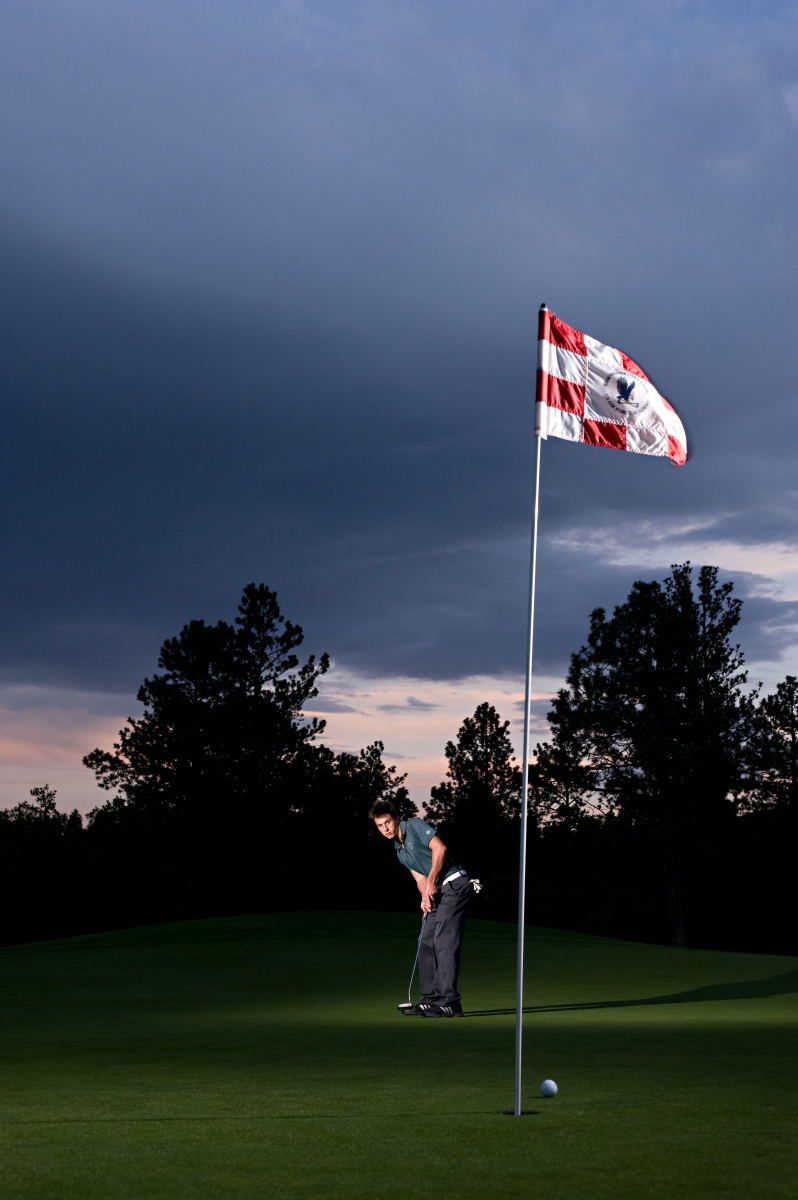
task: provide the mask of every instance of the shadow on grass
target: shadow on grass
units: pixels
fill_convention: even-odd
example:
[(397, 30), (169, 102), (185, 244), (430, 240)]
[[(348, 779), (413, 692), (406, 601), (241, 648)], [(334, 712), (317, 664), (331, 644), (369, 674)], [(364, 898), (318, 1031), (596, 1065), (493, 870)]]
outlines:
[[(583, 1011), (657, 1005), (758, 999), (771, 996), (786, 995), (798, 992), (798, 969), (765, 979), (716, 984), (665, 995), (644, 998), (565, 1004), (556, 1004), (524, 1007), (524, 1013)], [(515, 1014), (515, 1008), (473, 1010), (463, 1013), (466, 1018)]]
[[(120, 1124), (124, 1125), (186, 1123), (260, 1123), (278, 1121), (302, 1121), (335, 1120), (362, 1122), (365, 1116), (374, 1117), (374, 1112), (359, 1112), (346, 1113), (330, 1112), (293, 1114), (269, 1113), (257, 1116), (221, 1115), (136, 1117), (132, 1116), (69, 1118), (35, 1118), (3, 1119), (2, 1124), (7, 1126)], [(512, 1110), (479, 1109), (458, 1109), (457, 1116), (480, 1116), (515, 1115)], [(405, 1119), (416, 1119), (425, 1115), (431, 1117), (440, 1115), (438, 1109), (431, 1110), (426, 1114), (417, 1109), (412, 1112), (383, 1114), (386, 1120)], [(540, 1110), (522, 1110), (521, 1116), (537, 1116)]]

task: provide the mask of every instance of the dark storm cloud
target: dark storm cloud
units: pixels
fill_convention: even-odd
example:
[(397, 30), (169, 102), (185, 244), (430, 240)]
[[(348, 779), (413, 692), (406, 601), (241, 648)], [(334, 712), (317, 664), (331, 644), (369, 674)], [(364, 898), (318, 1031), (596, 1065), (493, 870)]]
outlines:
[(305, 706), (306, 711), (310, 713), (357, 713), (359, 710), (336, 699), (319, 697), (308, 703)]
[(5, 714), (34, 714), (43, 710), (53, 711), (58, 709), (79, 710), (84, 715), (119, 718), (120, 713), (129, 712), (136, 708), (129, 694), (117, 694), (95, 690), (80, 692), (73, 688), (65, 691), (58, 688), (28, 684), (20, 686), (3, 686), (2, 691), (2, 707)]
[[(191, 617), (230, 617), (243, 584), (262, 579), (278, 591), (287, 615), (305, 626), (309, 651), (327, 650), (359, 670), (436, 677), (523, 670), (536, 308), (539, 301), (640, 360), (684, 415), (695, 451), (687, 468), (549, 442), (544, 449), (538, 653), (542, 669), (558, 672), (581, 639), (591, 607), (621, 602), (633, 579), (657, 574), (568, 549), (570, 530), (589, 527), (609, 538), (684, 524), (720, 544), (797, 543), (794, 454), (797, 425), (792, 361), (798, 95), (795, 25), (775, 5), (761, 22), (739, 5), (526, 4), (233, 4), (203, 9), (172, 3), (10, 6), (0, 58), (7, 170), (0, 208), (6, 253), (0, 309), (7, 351), (2, 471), (4, 587), (0, 596), (0, 679), (131, 692), (154, 663), (160, 642)], [(762, 595), (746, 604), (747, 638), (764, 657), (794, 639), (794, 606)]]
[(386, 704), (378, 705), (379, 711), (389, 712), (430, 711), (437, 709), (439, 705), (425, 701), (413, 696), (408, 696), (404, 703), (396, 704)]
[[(782, 662), (784, 668), (778, 675), (796, 674), (796, 662), (795, 649), (798, 624), (798, 602), (774, 600), (757, 594), (745, 596), (745, 586), (741, 586), (738, 592), (745, 597), (739, 640), (747, 660), (757, 662), (772, 660)], [(751, 682), (757, 682), (760, 672), (755, 668), (749, 671)], [(784, 653), (791, 650), (791, 657), (784, 661)]]

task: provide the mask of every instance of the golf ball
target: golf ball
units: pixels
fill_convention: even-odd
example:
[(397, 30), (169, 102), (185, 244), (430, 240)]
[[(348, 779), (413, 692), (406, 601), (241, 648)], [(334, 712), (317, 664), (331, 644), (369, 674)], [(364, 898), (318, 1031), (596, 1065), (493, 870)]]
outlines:
[(558, 1085), (553, 1079), (547, 1079), (541, 1082), (539, 1089), (541, 1096), (548, 1098), (551, 1097), (556, 1096), (558, 1092)]

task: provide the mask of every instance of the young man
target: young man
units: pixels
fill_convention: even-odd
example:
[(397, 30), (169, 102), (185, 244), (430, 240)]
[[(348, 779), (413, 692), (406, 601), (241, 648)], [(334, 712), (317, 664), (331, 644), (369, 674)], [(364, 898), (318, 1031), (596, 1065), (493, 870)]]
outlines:
[(420, 907), (424, 914), (418, 956), (422, 994), (418, 1004), (402, 1010), (405, 1014), (436, 1018), (461, 1017), (463, 1013), (460, 994), (457, 988), (463, 928), (474, 890), (472, 882), (464, 869), (448, 859), (446, 846), (431, 823), (415, 818), (401, 821), (395, 807), (388, 801), (376, 801), (369, 814), (379, 832), (392, 841), (399, 861), (410, 871), (416, 881), (421, 897)]

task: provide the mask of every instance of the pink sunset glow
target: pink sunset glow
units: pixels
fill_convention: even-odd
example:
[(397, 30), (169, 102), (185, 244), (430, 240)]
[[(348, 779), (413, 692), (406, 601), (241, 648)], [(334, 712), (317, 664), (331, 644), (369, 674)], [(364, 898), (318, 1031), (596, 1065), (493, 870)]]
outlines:
[[(385, 759), (407, 775), (407, 785), (414, 803), (423, 807), (431, 787), (445, 778), (445, 744), (456, 737), (460, 724), (484, 700), (494, 705), (503, 718), (510, 720), (513, 740), (520, 757), (523, 722), (523, 682), (502, 677), (476, 676), (457, 681), (432, 681), (409, 677), (366, 677), (334, 665), (324, 680), (316, 708), (309, 704), (307, 715), (317, 715), (327, 722), (322, 740), (335, 751), (355, 752), (378, 739), (385, 744)], [(118, 712), (93, 712), (110, 698), (85, 695), (71, 706), (67, 694), (42, 696), (30, 695), (26, 706), (16, 694), (12, 702), (0, 705), (0, 807), (9, 807), (27, 799), (31, 788), (47, 784), (56, 789), (59, 809), (88, 812), (108, 798), (82, 763), (83, 756), (97, 746), (110, 750), (131, 709), (122, 697), (109, 699), (118, 701)], [(561, 681), (543, 678), (534, 692), (535, 701), (549, 697)], [(532, 746), (546, 734), (546, 721), (536, 713), (532, 728)]]

